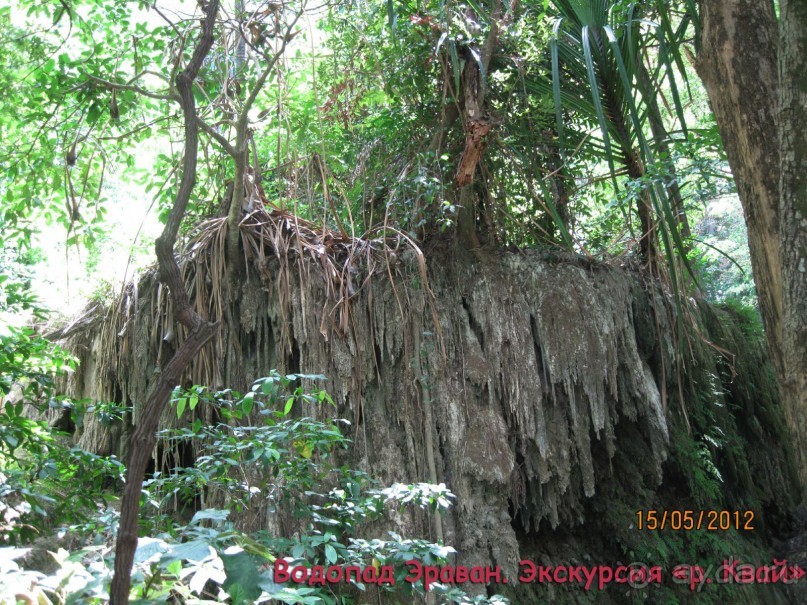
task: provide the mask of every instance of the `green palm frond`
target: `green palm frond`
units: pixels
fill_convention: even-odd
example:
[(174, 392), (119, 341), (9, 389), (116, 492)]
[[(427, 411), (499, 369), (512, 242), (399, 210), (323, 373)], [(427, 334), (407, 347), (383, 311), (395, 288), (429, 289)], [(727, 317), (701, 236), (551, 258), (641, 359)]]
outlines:
[[(657, 155), (656, 146), (648, 133), (652, 114), (658, 127), (659, 97), (663, 100), (685, 136), (687, 131), (684, 111), (679, 92), (679, 81), (686, 82), (686, 74), (679, 49), (691, 26), (690, 17), (685, 15), (675, 24), (671, 18), (668, 3), (663, 0), (645, 0), (627, 4), (610, 0), (553, 0), (554, 24), (550, 46), (551, 78), (532, 75), (525, 86), (538, 94), (551, 94), (555, 104), (555, 120), (563, 161), (580, 143), (580, 130), (573, 129), (575, 124), (596, 128), (598, 135), (585, 140), (585, 154), (607, 163), (614, 188), (619, 189), (618, 174), (626, 168), (630, 177), (643, 180), (643, 200), (652, 212), (659, 252), (663, 256), (680, 318), (684, 299), (684, 274), (688, 274), (695, 284), (697, 279), (687, 259), (687, 246), (682, 237), (667, 187), (657, 179), (646, 176), (648, 167), (668, 160)], [(570, 131), (576, 134), (574, 142), (567, 136)]]
[[(681, 199), (675, 205), (666, 183), (648, 174), (647, 167), (667, 164), (671, 161), (665, 152), (667, 132), (661, 119), (659, 98), (669, 110), (670, 117), (677, 121), (683, 135), (687, 137), (687, 127), (679, 90), (679, 79), (688, 85), (680, 48), (692, 26), (690, 14), (698, 14), (690, 9), (674, 24), (667, 0), (641, 0), (628, 4), (612, 0), (552, 0), (555, 20), (550, 45), (551, 79), (533, 76), (525, 87), (541, 94), (551, 92), (555, 105), (555, 123), (562, 156), (566, 162), (572, 148), (566, 132), (575, 131), (576, 145), (584, 144), (584, 153), (607, 163), (615, 191), (619, 189), (618, 164), (633, 180), (640, 179), (641, 192), (637, 207), (643, 224), (643, 240), (648, 247), (648, 260), (656, 245), (668, 279), (676, 312), (676, 339), (679, 355), (684, 356), (689, 332), (687, 325), (687, 275), (696, 286), (698, 280), (687, 257), (688, 248), (681, 235), (680, 226)], [(600, 136), (582, 139), (574, 124), (595, 126)], [(695, 0), (681, 0), (689, 6)]]

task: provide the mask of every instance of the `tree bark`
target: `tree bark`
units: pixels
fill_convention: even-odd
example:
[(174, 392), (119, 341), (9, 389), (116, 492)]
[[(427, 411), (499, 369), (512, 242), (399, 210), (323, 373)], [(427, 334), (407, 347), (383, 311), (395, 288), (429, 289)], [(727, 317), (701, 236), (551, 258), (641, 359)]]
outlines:
[(685, 241), (685, 250), (690, 251), (687, 241), (691, 236), (691, 231), (679, 185), (669, 143), (669, 134), (666, 129), (656, 95), (656, 91), (647, 68), (640, 56), (637, 61), (639, 80), (646, 94), (647, 115), (657, 155), (663, 156), (663, 163), (668, 173), (664, 179), (664, 183), (679, 233)]
[(762, 318), (770, 353), (777, 375), (797, 463), (803, 499), (807, 499), (807, 78), (807, 5), (801, 0), (784, 0), (780, 3), (781, 19), (778, 28), (773, 3), (756, 0), (701, 0), (701, 44), (696, 67), (705, 85), (736, 181), (746, 220), (752, 264)]
[(782, 392), (788, 424), (795, 441), (796, 460), (805, 499), (807, 499), (807, 4), (802, 0), (781, 0), (780, 51), (779, 147), (781, 164), (779, 208), (783, 279), (782, 351), (784, 367)]
[[(484, 98), (485, 93), (478, 65), (470, 55), (466, 59), (466, 63), (463, 75), (463, 104), (465, 111), (465, 125), (466, 137), (464, 150), (454, 179), (458, 189), (459, 210), (457, 220), (458, 241), (465, 247), (476, 250), (480, 246), (476, 232), (477, 205), (473, 185), (473, 181), (477, 166), (481, 161), (486, 143), (486, 136), (490, 133), (491, 125), (483, 116)], [(468, 52), (477, 52), (475, 49)]]
[[(655, 266), (657, 256), (657, 239), (650, 188), (646, 186), (641, 190), (641, 195), (637, 202), (637, 212), (639, 217), (642, 234), (640, 241), (640, 254), (649, 267)], [(643, 178), (646, 173), (645, 168), (641, 161), (638, 151), (631, 150), (628, 143), (630, 139), (625, 139), (621, 144), (624, 161), (629, 178), (636, 180)]]
[[(467, 57), (462, 79), (464, 118), (466, 137), (466, 145), (455, 178), (458, 194), (457, 238), (461, 245), (472, 250), (477, 250), (480, 246), (476, 231), (477, 202), (473, 187), (473, 180), (476, 169), (483, 156), (485, 144), (485, 137), (490, 133), (491, 125), (484, 115), (486, 89), (482, 77), (482, 72), (487, 75), (493, 54), (498, 45), (500, 28), (510, 22), (510, 13), (502, 17), (503, 6), (498, 1), (490, 16), (489, 30), (486, 41), (481, 49), (471, 45), (466, 49)], [(477, 57), (481, 63), (481, 71), (478, 62)]]
[(130, 440), (125, 489), (121, 504), (121, 514), (115, 554), (114, 573), (110, 593), (110, 605), (126, 605), (129, 601), (132, 566), (136, 549), (140, 498), (145, 471), (156, 441), (156, 433), (161, 415), (173, 389), (179, 382), (181, 374), (206, 343), (213, 337), (216, 327), (199, 316), (191, 307), (174, 251), (178, 231), (195, 184), (198, 147), (198, 128), (193, 87), (198, 72), (213, 43), (213, 32), (220, 0), (213, 0), (204, 9), (206, 16), (202, 23), (202, 32), (189, 64), (175, 79), (183, 112), (185, 133), (185, 151), (181, 183), (173, 206), (163, 232), (156, 242), (156, 252), (159, 264), (161, 281), (169, 287), (176, 317), (190, 332), (157, 378), (150, 391), (144, 409)]
[(772, 360), (778, 376), (782, 376), (781, 336), (782, 332), (782, 272), (779, 241), (778, 205), (780, 173), (776, 118), (776, 101), (778, 97), (777, 30), (773, 3), (759, 0), (701, 0), (701, 47), (697, 57), (696, 68), (705, 86), (736, 182), (745, 217), (752, 265), (762, 319)]

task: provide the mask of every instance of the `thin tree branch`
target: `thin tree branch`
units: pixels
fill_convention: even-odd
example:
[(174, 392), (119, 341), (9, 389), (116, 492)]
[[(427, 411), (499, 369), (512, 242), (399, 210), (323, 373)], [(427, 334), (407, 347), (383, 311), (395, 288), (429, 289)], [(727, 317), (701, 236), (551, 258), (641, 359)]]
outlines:
[(132, 91), (144, 96), (160, 100), (173, 101), (178, 101), (178, 96), (171, 94), (159, 93), (153, 92), (135, 85), (129, 84), (116, 83), (93, 75), (87, 74), (87, 76), (90, 80), (103, 85), (108, 88), (126, 91)]
[(135, 134), (162, 122), (175, 118), (177, 114), (170, 114), (172, 115), (163, 116), (146, 123), (141, 124), (134, 128), (126, 132), (119, 135), (108, 135), (95, 138), (99, 141), (117, 140), (118, 141), (123, 140)]
[(236, 159), (237, 153), (235, 147), (231, 144), (229, 140), (204, 121), (201, 117), (197, 116), (197, 123), (199, 127), (203, 131), (218, 142), (223, 148), (227, 154)]
[(183, 37), (181, 33), (174, 22), (167, 18), (159, 8), (155, 2), (153, 2), (150, 8), (156, 12), (174, 31), (177, 37)]
[(290, 38), (291, 31), (303, 13), (302, 7), (297, 13), (292, 21), (287, 27), (282, 39), (282, 43), (280, 47), (268, 61), (267, 65), (259, 77), (252, 89), (242, 108), (239, 122), (243, 121), (243, 126), (246, 126), (248, 118), (248, 113), (262, 89), (268, 77), (271, 73), (275, 65), (284, 52)]

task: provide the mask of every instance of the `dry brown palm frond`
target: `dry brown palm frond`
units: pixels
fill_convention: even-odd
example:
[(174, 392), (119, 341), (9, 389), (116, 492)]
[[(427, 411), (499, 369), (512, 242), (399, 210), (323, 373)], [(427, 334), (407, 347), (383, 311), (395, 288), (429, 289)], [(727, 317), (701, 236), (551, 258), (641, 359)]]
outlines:
[[(425, 291), (441, 350), (443, 346), (441, 329), (427, 275), (425, 257), (415, 242), (405, 234), (389, 227), (372, 230), (359, 237), (327, 229), (286, 210), (262, 207), (243, 217), (239, 228), (248, 271), (256, 271), (277, 314), (280, 333), (271, 339), (279, 360), (292, 353), (297, 339), (310, 337), (317, 331), (328, 341), (334, 332), (344, 337), (357, 330), (351, 303), (363, 292), (370, 310), (374, 306), (372, 284), (374, 277), (387, 281), (393, 282), (407, 274), (408, 263), (398, 263), (405, 256), (411, 259)], [(152, 270), (138, 282), (129, 283), (111, 307), (97, 306), (87, 312), (91, 320), (103, 322), (95, 344), (95, 357), (100, 371), (95, 373), (95, 392), (109, 400), (127, 400), (135, 393), (145, 392), (145, 386), (187, 336), (187, 330), (175, 321), (171, 297), (157, 278), (156, 270)], [(229, 292), (228, 269), (225, 252), (227, 232), (226, 216), (207, 220), (199, 224), (180, 257), (179, 264), (194, 312), (206, 320), (225, 318), (236, 294)], [(231, 324), (228, 330), (219, 330), (211, 346), (203, 350), (189, 367), (184, 380), (196, 385), (222, 385), (229, 379), (224, 358), (230, 342), (241, 326)], [(312, 302), (322, 308), (320, 317), (307, 319), (293, 327), (294, 304), (309, 308)], [(397, 306), (403, 323), (411, 305), (406, 292)], [(269, 322), (269, 317), (265, 313), (248, 321)], [(271, 354), (257, 345), (264, 359)], [(241, 312), (255, 314), (253, 310), (242, 308)], [(361, 401), (353, 401), (358, 409)], [(236, 317), (245, 327), (244, 319)]]
[[(301, 261), (308, 258), (321, 268), (321, 275), (325, 282), (326, 296), (326, 310), (320, 330), (326, 338), (331, 328), (335, 328), (344, 335), (348, 330), (350, 323), (350, 300), (366, 286), (374, 273), (397, 257), (396, 253), (402, 245), (410, 248), (417, 258), (423, 279), (427, 284), (423, 254), (414, 242), (404, 234), (392, 229), (386, 229), (387, 238), (371, 238), (367, 235), (362, 238), (349, 237), (342, 231), (331, 231), (283, 210), (260, 208), (241, 220), (241, 233), (247, 260), (257, 260), (258, 266), (265, 265), (267, 256), (273, 255), (280, 263), (277, 282), (280, 288), (281, 301), (289, 301), (290, 278), (289, 267), (293, 263), (300, 268), (301, 288), (306, 291), (304, 280), (311, 279), (307, 269)], [(202, 227), (202, 231), (215, 227), (215, 221)], [(367, 272), (359, 282), (355, 277), (363, 271)], [(203, 236), (196, 241), (204, 242)]]

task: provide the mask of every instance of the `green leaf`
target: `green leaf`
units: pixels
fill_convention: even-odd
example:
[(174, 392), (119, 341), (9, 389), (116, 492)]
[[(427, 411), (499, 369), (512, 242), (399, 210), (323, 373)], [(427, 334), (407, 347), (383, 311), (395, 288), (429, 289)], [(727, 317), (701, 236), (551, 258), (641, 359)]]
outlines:
[(153, 558), (162, 553), (166, 552), (169, 546), (165, 541), (155, 538), (143, 537), (138, 540), (138, 545), (134, 557), (134, 563), (142, 563)]
[(243, 591), (243, 596), (246, 602), (254, 602), (262, 592), (259, 583), (262, 579), (259, 569), (265, 561), (260, 558), (245, 551), (234, 554), (221, 554), (227, 576), (223, 588), (229, 592), (231, 587), (238, 585)]
[(182, 571), (183, 567), (181, 560), (176, 560), (166, 565), (166, 571), (175, 576), (179, 577)]
[(228, 518), (230, 511), (222, 509), (204, 509), (195, 513), (191, 521), (191, 525), (197, 524), (204, 520), (224, 521)]
[(167, 565), (181, 560), (185, 560), (191, 562), (204, 562), (216, 554), (206, 540), (198, 539), (180, 544), (172, 545), (162, 557), (160, 561), (162, 565)]
[(249, 415), (253, 409), (254, 403), (254, 393), (247, 393), (243, 399), (242, 398), (241, 407), (244, 415)]
[(326, 376), (322, 374), (297, 374), (289, 376), (295, 376), (295, 378), (313, 380), (321, 381), (328, 380)]
[(564, 162), (566, 161), (566, 152), (564, 144), (563, 131), (563, 126), (562, 105), (560, 87), (560, 76), (558, 46), (558, 35), (560, 27), (562, 23), (562, 19), (558, 19), (554, 26), (553, 35), (550, 44), (552, 71), (552, 91), (555, 105), (556, 115), (556, 128), (559, 141), (560, 154)]
[(453, 40), (450, 40), (448, 45), (454, 78), (455, 87), (452, 92), (456, 100), (461, 94), (461, 78), (462, 66), (459, 59), (456, 44)]
[(176, 400), (176, 410), (177, 418), (181, 418), (183, 414), (186, 407), (188, 399), (183, 397)]
[(589, 85), (591, 90), (591, 95), (595, 110), (597, 119), (599, 123), (605, 149), (605, 154), (614, 183), (616, 188), (616, 172), (614, 162), (614, 157), (611, 148), (608, 123), (604, 113), (601, 98), (601, 91), (598, 83), (597, 72), (593, 60), (592, 51), (591, 28), (587, 25), (583, 25), (581, 37)]

